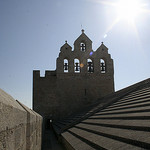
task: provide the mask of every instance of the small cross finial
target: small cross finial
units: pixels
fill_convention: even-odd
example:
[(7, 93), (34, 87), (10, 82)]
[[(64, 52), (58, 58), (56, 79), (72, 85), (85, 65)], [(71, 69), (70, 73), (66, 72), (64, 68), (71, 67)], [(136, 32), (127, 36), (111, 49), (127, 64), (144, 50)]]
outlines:
[(67, 43), (67, 40), (64, 42)]
[(84, 33), (84, 29), (80, 30), (83, 32), (81, 33)]
[(101, 42), (102, 44), (104, 43), (102, 42)]

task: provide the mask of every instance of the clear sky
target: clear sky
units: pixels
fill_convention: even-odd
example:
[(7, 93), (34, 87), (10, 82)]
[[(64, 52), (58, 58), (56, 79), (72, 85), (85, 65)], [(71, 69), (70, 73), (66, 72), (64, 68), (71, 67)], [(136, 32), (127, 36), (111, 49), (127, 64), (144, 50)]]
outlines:
[(115, 89), (118, 90), (150, 77), (150, 0), (138, 0), (138, 5), (134, 0), (130, 0), (130, 4), (133, 8), (121, 7), (126, 5), (128, 0), (123, 4), (119, 3), (122, 0), (47, 0), (0, 0), (0, 88), (2, 89), (27, 106), (32, 107), (32, 76), (33, 70), (41, 70), (41, 75), (44, 75), (45, 70), (56, 70), (56, 57), (57, 59), (61, 47), (65, 42), (66, 39), (73, 48), (73, 43), (80, 34), (82, 27), (85, 31), (85, 33), (93, 42), (93, 50), (95, 51), (100, 45), (102, 41), (109, 48), (109, 52), (114, 60), (115, 82)]

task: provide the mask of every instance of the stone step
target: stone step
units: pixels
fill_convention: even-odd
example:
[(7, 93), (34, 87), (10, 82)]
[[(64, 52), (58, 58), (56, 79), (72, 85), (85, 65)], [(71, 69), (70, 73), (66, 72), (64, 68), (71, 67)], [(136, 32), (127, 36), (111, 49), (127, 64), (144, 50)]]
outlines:
[(137, 96), (137, 95), (145, 93), (150, 92), (150, 87), (146, 87), (148, 88), (144, 88), (140, 90), (135, 91), (130, 93), (126, 96), (125, 97), (127, 98), (131, 96)]
[(114, 104), (119, 104), (126, 103), (132, 101), (137, 101), (141, 99), (150, 98), (150, 94), (145, 95), (147, 94), (137, 97), (124, 100), (123, 98), (113, 104), (116, 105)]
[(124, 106), (134, 104), (142, 103), (150, 101), (150, 94), (149, 96), (142, 99), (140, 98), (136, 100), (133, 99), (127, 102), (123, 102), (118, 104), (117, 102), (117, 104), (115, 103), (112, 105), (106, 108), (114, 108), (120, 106)]
[(118, 128), (127, 127), (125, 128), (129, 127), (137, 129), (138, 127), (138, 130), (145, 131), (146, 131), (150, 132), (150, 120), (143, 120), (145, 121), (139, 120), (124, 120), (112, 119), (114, 120), (106, 119), (87, 119), (83, 121), (80, 123), (87, 124), (99, 124), (103, 125), (102, 124), (110, 126), (118, 126)]
[[(75, 136), (75, 135), (69, 132), (65, 132), (62, 134), (63, 140), (64, 138), (66, 142), (67, 140), (67, 146), (69, 144), (70, 145), (72, 149), (77, 150), (93, 150), (96, 149), (92, 146), (94, 145), (90, 146), (91, 145), (87, 143), (89, 143), (88, 140), (85, 139), (81, 137), (81, 139), (79, 136)], [(66, 144), (65, 142), (64, 144)]]
[(134, 108), (138, 107), (136, 108), (141, 107), (150, 106), (150, 101), (148, 101), (146, 102), (140, 103), (128, 105), (122, 106), (117, 106), (112, 108), (108, 108), (108, 107), (102, 111), (118, 110), (121, 110), (130, 108)]
[(124, 104), (132, 102), (136, 102), (141, 101), (146, 99), (146, 100), (150, 99), (150, 95), (147, 96), (143, 98), (144, 97), (135, 99), (130, 99), (126, 101), (119, 101), (112, 104), (111, 106), (119, 105), (120, 104)]
[[(131, 149), (141, 150), (141, 146), (140, 148), (138, 142), (134, 143), (134, 145), (132, 145), (133, 140), (129, 140), (124, 138), (121, 138), (117, 136), (115, 136), (101, 132), (101, 133), (98, 131), (90, 130), (83, 128), (75, 127), (77, 128), (72, 128), (68, 130), (68, 132), (76, 137), (76, 138), (84, 140), (91, 141), (89, 142), (97, 145), (97, 149), (99, 150), (104, 149), (108, 149), (115, 150), (119, 149), (126, 147), (128, 150)], [(87, 144), (89, 144), (88, 142)]]
[(113, 124), (109, 123), (111, 124), (99, 123), (100, 122), (96, 123), (92, 122), (91, 123), (87, 122), (83, 122), (81, 123), (86, 125), (84, 126), (88, 125), (92, 125), (95, 126), (93, 125), (104, 127), (112, 128), (113, 129), (114, 128), (121, 129), (134, 130), (135, 132), (138, 131), (143, 131), (150, 132), (150, 127), (136, 126), (123, 125)]
[(106, 118), (111, 118), (120, 117), (118, 118), (122, 117), (122, 119), (125, 118), (133, 118), (131, 117), (135, 118), (138, 117), (136, 118), (142, 117), (140, 118), (144, 117), (143, 118), (149, 117), (150, 119), (150, 110), (149, 112), (145, 112), (135, 113), (129, 113), (121, 114), (117, 114), (109, 115), (111, 114), (106, 115), (102, 115), (104, 114), (98, 116), (96, 115), (92, 115), (92, 116), (88, 118), (92, 119), (90, 118), (101, 118), (99, 119)]
[(128, 108), (124, 110), (125, 109), (121, 110), (120, 109), (118, 110), (110, 110), (108, 111), (104, 110), (94, 114), (94, 115), (98, 115), (96, 116), (103, 114), (103, 115), (107, 114), (105, 115), (112, 114), (122, 114), (129, 113), (142, 112), (149, 112), (150, 110), (150, 106), (146, 106), (144, 107), (138, 107), (132, 108)]
[(142, 91), (138, 92), (140, 91), (136, 91), (136, 93), (132, 93), (132, 92), (128, 95), (124, 97), (124, 100), (131, 98), (137, 97), (141, 95), (141, 96), (144, 95), (150, 94), (150, 90), (145, 91), (145, 90)]
[[(105, 127), (94, 125), (86, 125), (81, 123), (74, 127), (76, 129), (81, 129), (81, 130), (89, 132), (89, 134), (92, 133), (106, 137), (114, 139), (118, 141), (123, 142), (134, 145), (135, 146), (140, 146), (145, 145), (145, 148), (148, 147), (150, 148), (150, 134), (149, 132), (141, 131), (136, 131), (125, 129), (113, 128), (113, 129), (109, 127)], [(85, 134), (81, 133), (79, 133), (83, 135)], [(138, 145), (141, 143), (143, 145)]]

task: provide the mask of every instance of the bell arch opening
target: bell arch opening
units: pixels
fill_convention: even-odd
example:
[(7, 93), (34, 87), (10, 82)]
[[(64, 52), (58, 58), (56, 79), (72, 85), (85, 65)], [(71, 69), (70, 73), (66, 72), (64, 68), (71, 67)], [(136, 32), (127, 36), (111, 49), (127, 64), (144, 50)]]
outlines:
[(86, 44), (83, 42), (81, 42), (80, 45), (80, 50), (83, 52), (87, 51), (86, 50)]
[(104, 59), (100, 59), (100, 69), (101, 73), (106, 73), (106, 63)]
[(64, 59), (64, 72), (67, 73), (70, 71), (67, 69), (69, 69), (68, 66), (68, 59)]
[(87, 69), (88, 73), (93, 73), (94, 72), (94, 68), (93, 61), (91, 59), (87, 59)]
[(76, 73), (80, 73), (80, 63), (79, 59), (74, 59), (74, 72)]

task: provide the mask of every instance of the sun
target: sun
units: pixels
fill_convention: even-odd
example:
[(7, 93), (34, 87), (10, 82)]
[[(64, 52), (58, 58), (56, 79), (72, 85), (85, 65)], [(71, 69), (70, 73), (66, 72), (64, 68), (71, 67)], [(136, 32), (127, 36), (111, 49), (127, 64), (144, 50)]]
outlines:
[(150, 10), (149, 10), (147, 1), (145, 0), (90, 0), (93, 2), (98, 3), (102, 5), (108, 6), (110, 7), (104, 7), (109, 10), (106, 12), (110, 12), (111, 14), (109, 15), (113, 17), (111, 18), (115, 18), (112, 20), (112, 24), (109, 24), (109, 25), (106, 30), (104, 36), (104, 38), (106, 38), (108, 34), (113, 28), (114, 26), (120, 22), (124, 23), (124, 25), (128, 24), (129, 25), (124, 27), (129, 27), (131, 26), (135, 32), (138, 37), (138, 33), (137, 29), (136, 24), (140, 19), (143, 15), (150, 14)]
[(122, 19), (124, 19), (128, 21), (133, 21), (140, 13), (142, 9), (142, 4), (137, 0), (119, 0), (121, 1), (117, 1), (119, 2), (115, 4), (117, 13), (118, 14), (118, 18), (121, 20)]
[(110, 11), (111, 10), (115, 10), (115, 11), (117, 14), (117, 19), (115, 20), (121, 21), (119, 20), (124, 20), (131, 21), (135, 20), (140, 14), (145, 13), (150, 13), (150, 10), (144, 8), (148, 5), (145, 0), (145, 3), (144, 0), (90, 0), (104, 5), (112, 6), (111, 7)]
[(104, 33), (104, 38), (106, 38), (108, 34), (112, 29), (113, 31), (113, 27), (119, 23), (121, 22), (124, 24), (119, 24), (126, 28), (130, 28), (131, 27), (135, 33), (139, 41), (139, 38), (140, 40), (136, 24), (142, 18), (143, 14), (144, 16), (150, 14), (150, 10), (149, 8), (148, 1), (146, 0), (89, 0), (96, 3), (97, 3), (101, 5), (109, 6), (110, 7), (105, 7), (108, 11), (106, 12), (110, 12), (111, 19), (112, 18), (114, 18), (107, 28), (106, 27), (106, 31)]

